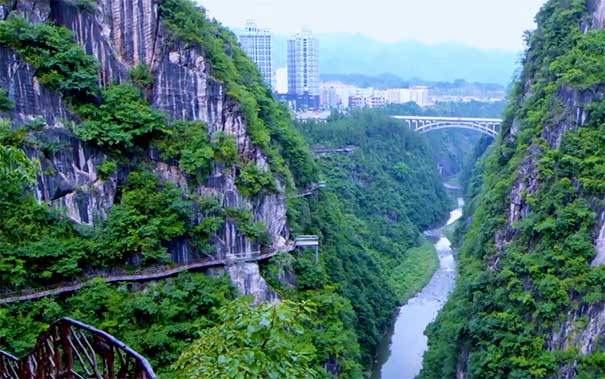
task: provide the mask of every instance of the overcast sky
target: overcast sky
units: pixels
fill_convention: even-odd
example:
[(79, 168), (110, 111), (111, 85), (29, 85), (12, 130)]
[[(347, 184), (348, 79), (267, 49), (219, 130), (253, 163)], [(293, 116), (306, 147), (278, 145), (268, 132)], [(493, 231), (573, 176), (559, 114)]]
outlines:
[(255, 18), (259, 25), (270, 28), (274, 33), (294, 33), (304, 26), (310, 26), (316, 33), (344, 32), (359, 33), (384, 42), (392, 42), (400, 40), (413, 40), (433, 44), (444, 42), (458, 42), (477, 47), (518, 51), (523, 48), (522, 35), (524, 31), (535, 27), (534, 16), (546, 0), (196, 0), (208, 10), (210, 16), (215, 18), (228, 27), (243, 27), (246, 19)]

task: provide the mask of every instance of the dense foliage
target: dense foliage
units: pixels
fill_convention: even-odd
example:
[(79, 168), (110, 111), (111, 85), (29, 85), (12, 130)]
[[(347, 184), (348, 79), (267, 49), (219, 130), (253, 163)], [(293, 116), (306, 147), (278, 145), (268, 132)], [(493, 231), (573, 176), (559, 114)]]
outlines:
[(249, 301), (245, 299), (235, 302), (219, 311), (218, 316), (219, 323), (214, 327), (203, 330), (200, 338), (184, 351), (176, 364), (176, 378), (183, 379), (213, 378), (222, 379), (249, 378), (292, 378), (309, 379), (318, 377), (312, 366), (315, 350), (305, 332), (304, 324), (311, 322), (310, 314), (314, 309), (306, 303), (297, 304), (286, 302), (252, 307)]
[(10, 98), (8, 97), (8, 93), (5, 89), (1, 88), (0, 89), (0, 112), (7, 112), (12, 110), (14, 106), (14, 104)]
[[(387, 114), (380, 111), (361, 111), (353, 113), (350, 117), (340, 118), (326, 124), (303, 123), (298, 127), (313, 147), (336, 148), (351, 146), (359, 149), (352, 154), (326, 154), (321, 156), (322, 173), (326, 176), (328, 187), (334, 191), (353, 214), (362, 217), (369, 213), (373, 217), (398, 229), (403, 233), (396, 239), (404, 246), (416, 243), (416, 234), (412, 231), (437, 225), (443, 219), (445, 212), (450, 204), (434, 167), (434, 163), (428, 156), (428, 149), (422, 138), (396, 121), (390, 119)], [(405, 229), (411, 236), (405, 237)]]
[(264, 171), (254, 163), (249, 163), (242, 167), (236, 181), (238, 189), (243, 195), (251, 197), (256, 196), (264, 190), (271, 191), (277, 191), (275, 178), (268, 172)]
[(73, 33), (66, 28), (44, 23), (32, 24), (20, 16), (12, 15), (0, 23), (0, 45), (8, 46), (17, 50), (25, 60), (35, 68), (35, 74), (42, 84), (46, 85), (51, 89), (59, 92), (69, 100), (77, 103), (88, 101), (98, 95), (97, 75), (98, 65), (95, 58), (86, 54), (80, 46), (73, 41)]
[(252, 61), (248, 59), (237, 43), (237, 38), (232, 33), (215, 22), (211, 22), (206, 18), (204, 9), (196, 6), (189, 0), (165, 0), (160, 4), (162, 20), (169, 30), (174, 40), (183, 41), (202, 49), (212, 63), (212, 75), (223, 82), (226, 87), (228, 96), (237, 101), (247, 122), (247, 131), (255, 145), (260, 148), (269, 156), (272, 171), (286, 179), (286, 183), (291, 187), (293, 178), (298, 186), (304, 187), (315, 180), (317, 174), (307, 147), (299, 134), (294, 131), (288, 111), (274, 100), (270, 90), (265, 86), (261, 75)]
[[(290, 224), (296, 233), (319, 234), (322, 238), (323, 269), (330, 282), (341, 284), (338, 291), (351, 302), (357, 318), (356, 327), (365, 365), (371, 361), (376, 347), (382, 339), (382, 334), (389, 326), (396, 306), (422, 287), (427, 282), (436, 266), (433, 260), (419, 262), (417, 255), (421, 250), (409, 249), (420, 244), (419, 230), (436, 225), (445, 218), (450, 203), (422, 138), (393, 121), (382, 111), (360, 111), (346, 117), (338, 117), (325, 124), (304, 123), (298, 127), (313, 148), (339, 148), (350, 145), (358, 149), (351, 154), (323, 154), (319, 156), (320, 169), (327, 185), (309, 203), (308, 209), (301, 205), (299, 199), (292, 200), (289, 212)], [(297, 274), (304, 277), (310, 287), (321, 285), (322, 271), (309, 273), (309, 267), (299, 267)], [(429, 250), (423, 257), (430, 257), (435, 251)]]
[(192, 202), (185, 199), (182, 191), (169, 182), (161, 184), (156, 176), (151, 173), (143, 171), (135, 171), (130, 174), (125, 185), (122, 189), (121, 202), (113, 207), (106, 221), (102, 223), (99, 239), (103, 262), (105, 266), (114, 266), (137, 257), (145, 262), (170, 262), (165, 243), (184, 236), (189, 228), (188, 224), (192, 215)]
[[(456, 370), (461, 368), (472, 378), (542, 378), (558, 376), (563, 366), (578, 378), (604, 377), (605, 368), (601, 343), (582, 353), (564, 334), (565, 343), (556, 342), (555, 334), (566, 330), (574, 336), (582, 333), (590, 316), (585, 312), (588, 304), (602, 304), (605, 269), (590, 265), (595, 257), (596, 216), (603, 210), (602, 198), (605, 194), (605, 167), (602, 135), (605, 131), (605, 106), (601, 99), (605, 77), (601, 68), (605, 34), (602, 30), (583, 33), (587, 3), (583, 0), (552, 0), (544, 5), (537, 18), (540, 28), (529, 37), (530, 46), (524, 61), (524, 71), (512, 94), (502, 137), (479, 166), (468, 188), (474, 200), (469, 204), (473, 219), (460, 253), (460, 278), (452, 298), (429, 331), (429, 347), (421, 378), (456, 378)], [(568, 130), (577, 123), (575, 109), (570, 109), (569, 98), (581, 96), (587, 117), (578, 130)], [(510, 207), (519, 195), (525, 210), (512, 225), (508, 224)], [(519, 182), (528, 180), (531, 186), (519, 192)]]
[[(431, 155), (439, 166), (441, 175), (448, 179), (457, 178), (464, 170), (468, 176), (479, 156), (474, 154), (474, 148), (479, 143), (484, 146), (492, 142), (493, 138), (482, 135), (476, 132), (462, 129), (442, 129), (425, 134)], [(388, 105), (387, 110), (390, 114), (401, 115), (428, 116), (455, 117), (494, 118), (501, 118), (506, 104), (504, 101), (494, 102), (484, 102), (472, 101), (470, 102), (439, 102), (430, 107), (421, 107), (414, 103), (409, 103), (401, 105)]]
[(144, 138), (149, 139), (150, 133), (161, 131), (165, 124), (165, 116), (159, 111), (151, 107), (143, 98), (139, 90), (131, 84), (121, 84), (110, 86), (102, 91), (102, 101), (100, 105), (89, 103), (79, 107), (78, 112), (83, 119), (82, 124), (77, 127), (75, 132), (83, 140), (103, 147), (116, 149), (120, 151), (130, 151), (135, 144), (140, 145)]
[(63, 298), (56, 297), (16, 304), (4, 305), (0, 309), (0, 347), (20, 356), (28, 352), (34, 344), (39, 334), (46, 330), (51, 323), (62, 317), (70, 317), (102, 329), (116, 336), (149, 359), (157, 373), (163, 378), (171, 378), (171, 372), (168, 368), (191, 343), (197, 337), (200, 329), (214, 326), (217, 321), (217, 309), (231, 301), (235, 295), (227, 277), (214, 278), (201, 274), (181, 274), (176, 278), (147, 283), (144, 287), (122, 285), (114, 286), (106, 284), (101, 281), (94, 281), (77, 293)]
[[(30, 349), (37, 335), (59, 316), (72, 316), (112, 333), (149, 358), (163, 377), (172, 377), (170, 366), (184, 350), (179, 374), (216, 378), (216, 365), (194, 365), (214, 359), (212, 354), (200, 355), (199, 344), (210, 344), (217, 352), (229, 348), (229, 356), (216, 357), (223, 373), (241, 375), (241, 367), (287, 377), (360, 378), (391, 320), (396, 306), (424, 284), (434, 267), (429, 248), (420, 249), (419, 230), (444, 220), (449, 203), (423, 140), (390, 121), (386, 114), (364, 112), (324, 125), (301, 126), (310, 143), (336, 147), (352, 143), (360, 148), (354, 155), (326, 157), (317, 165), (304, 138), (295, 130), (287, 110), (276, 102), (253, 64), (237, 45), (235, 36), (215, 22), (207, 20), (204, 12), (188, 0), (163, 0), (160, 5), (160, 17), (174, 43), (196, 48), (210, 61), (210, 74), (225, 85), (228, 104), (244, 116), (251, 141), (269, 157), (270, 172), (240, 155), (235, 137), (216, 131), (210, 135), (206, 124), (182, 120), (170, 120), (148, 103), (154, 77), (147, 66), (135, 66), (130, 72), (130, 81), (97, 89), (97, 63), (93, 57), (86, 56), (67, 29), (49, 23), (33, 25), (13, 15), (0, 23), (0, 44), (16, 49), (34, 69), (41, 83), (61, 93), (75, 113), (73, 131), (83, 140), (106, 154), (97, 170), (101, 178), (117, 185), (113, 206), (92, 226), (73, 224), (63, 212), (38, 203), (29, 189), (35, 168), (17, 148), (39, 149), (49, 160), (61, 154), (61, 148), (41, 139), (45, 132), (39, 122), (27, 127), (0, 123), (0, 142), (16, 159), (0, 167), (0, 183), (8, 206), (0, 208), (0, 286), (7, 290), (42, 286), (114, 269), (129, 270), (165, 262), (170, 243), (190, 241), (197, 253), (210, 254), (217, 249), (211, 244), (213, 235), (229, 220), (245, 235), (265, 246), (272, 242), (266, 226), (248, 210), (223, 207), (219, 197), (186, 190), (204, 182), (212, 170), (234, 170), (239, 192), (257, 202), (259, 195), (279, 191), (277, 178), (289, 188), (289, 218), (294, 234), (319, 234), (322, 240), (321, 261), (317, 265), (309, 254), (285, 255), (265, 265), (263, 272), (286, 300), (313, 305), (313, 311), (301, 318), (294, 304), (253, 308), (241, 302), (218, 310), (236, 295), (225, 278), (214, 279), (193, 274), (146, 285), (108, 285), (95, 279), (78, 293), (0, 307), (0, 346), (19, 355)], [(156, 160), (178, 167), (188, 182), (178, 187), (162, 176)], [(319, 181), (320, 170), (329, 187), (307, 199), (296, 196), (297, 189), (310, 188)]]

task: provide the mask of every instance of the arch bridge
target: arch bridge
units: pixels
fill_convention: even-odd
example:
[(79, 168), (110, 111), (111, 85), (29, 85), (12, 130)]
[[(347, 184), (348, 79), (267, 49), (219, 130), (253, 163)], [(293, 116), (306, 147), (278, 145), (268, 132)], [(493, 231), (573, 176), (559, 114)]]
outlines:
[(412, 116), (392, 116), (392, 118), (405, 122), (410, 128), (421, 133), (426, 133), (435, 130), (450, 128), (459, 128), (473, 130), (478, 132), (495, 138), (499, 133), (503, 119), (481, 118), (442, 117)]

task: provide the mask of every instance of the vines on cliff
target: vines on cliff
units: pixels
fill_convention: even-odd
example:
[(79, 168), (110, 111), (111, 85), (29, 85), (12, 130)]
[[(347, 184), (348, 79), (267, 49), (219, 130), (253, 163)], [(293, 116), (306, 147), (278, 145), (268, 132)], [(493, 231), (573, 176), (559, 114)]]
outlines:
[[(457, 371), (463, 371), (471, 378), (546, 378), (563, 374), (584, 378), (601, 377), (605, 374), (602, 345), (583, 355), (574, 347), (559, 346), (551, 339), (567, 322), (575, 321), (568, 331), (573, 334), (582, 330), (581, 320), (569, 318), (587, 304), (601, 303), (605, 271), (602, 267), (591, 267), (595, 255), (594, 238), (597, 212), (603, 208), (601, 199), (605, 193), (605, 164), (603, 157), (604, 106), (600, 100), (581, 105), (587, 112), (586, 122), (577, 126), (565, 93), (598, 94), (605, 83), (605, 76), (600, 68), (605, 37), (603, 31), (581, 32), (588, 6), (584, 0), (550, 0), (542, 9), (537, 18), (540, 27), (531, 36), (522, 74), (511, 95), (511, 102), (501, 138), (475, 172), (475, 189), (482, 185), (473, 203), (473, 220), (460, 253), (460, 277), (454, 294), (434, 324), (428, 330), (430, 347), (420, 378), (457, 377)], [(511, 213), (512, 192), (525, 182), (524, 190), (513, 195), (520, 196), (525, 209), (519, 221), (509, 224)], [(577, 130), (565, 131), (565, 124), (581, 127)], [(560, 144), (554, 141), (557, 135), (562, 136)]]

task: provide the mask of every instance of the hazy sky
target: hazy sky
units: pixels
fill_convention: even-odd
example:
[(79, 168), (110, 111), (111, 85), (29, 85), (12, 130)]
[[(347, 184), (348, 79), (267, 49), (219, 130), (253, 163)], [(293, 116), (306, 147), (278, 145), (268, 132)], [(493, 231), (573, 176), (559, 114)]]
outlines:
[(255, 18), (259, 25), (270, 28), (275, 33), (288, 33), (297, 32), (302, 26), (310, 26), (316, 33), (342, 32), (359, 33), (381, 41), (392, 42), (399, 40), (415, 40), (426, 43), (459, 42), (482, 48), (490, 48), (517, 51), (523, 48), (522, 35), (525, 30), (534, 28), (534, 17), (545, 0), (196, 0), (209, 11), (209, 15), (216, 18), (225, 25), (231, 27), (242, 27), (248, 18)]

